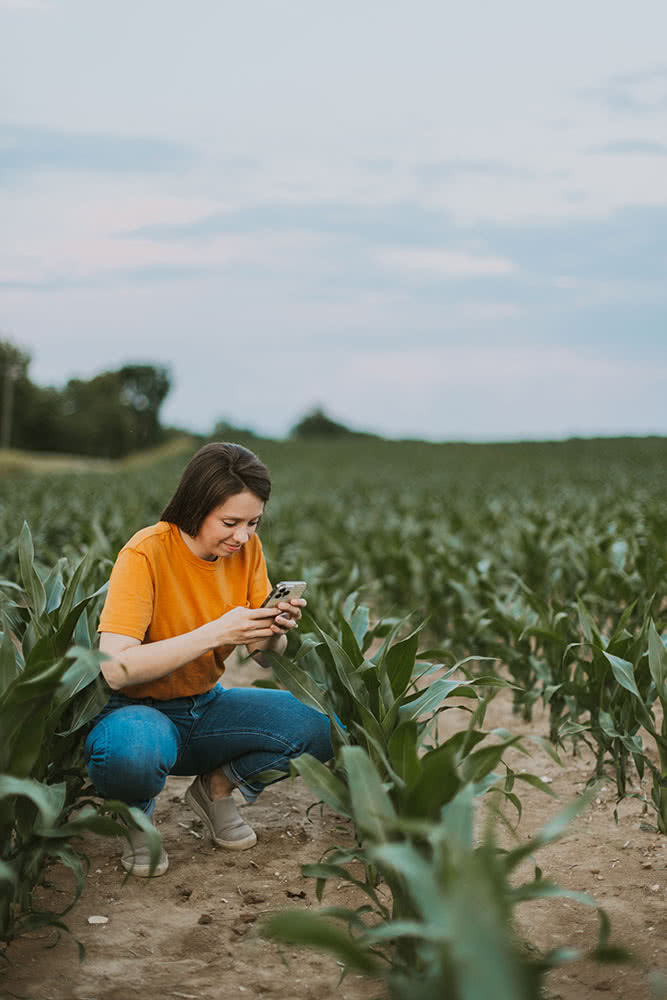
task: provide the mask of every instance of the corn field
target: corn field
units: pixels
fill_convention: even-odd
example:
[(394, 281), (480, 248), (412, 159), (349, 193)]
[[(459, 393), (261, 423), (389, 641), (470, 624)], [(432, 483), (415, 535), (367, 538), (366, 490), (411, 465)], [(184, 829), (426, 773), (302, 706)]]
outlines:
[[(354, 825), (355, 847), (332, 847), (325, 857), (306, 859), (302, 870), (323, 905), (332, 882), (354, 884), (364, 899), (362, 906), (276, 911), (262, 925), (266, 939), (333, 952), (346, 970), (372, 977), (390, 997), (519, 1000), (542, 997), (549, 970), (581, 957), (605, 964), (628, 960), (622, 936), (591, 895), (561, 888), (535, 867), (530, 879), (519, 866), (568, 832), (569, 823), (587, 808), (598, 781), (613, 782), (617, 804), (634, 797), (641, 802), (645, 827), (667, 835), (667, 441), (659, 439), (485, 446), (373, 441), (314, 443), (248, 442), (272, 470), (275, 491), (260, 532), (272, 578), (306, 578), (309, 610), (285, 657), (271, 655), (273, 671), (262, 684), (278, 684), (330, 716), (337, 755), (329, 767), (303, 755), (293, 766), (314, 797)], [(66, 916), (85, 883), (86, 861), (78, 845), (83, 831), (106, 836), (145, 822), (134, 810), (92, 796), (82, 763), (82, 737), (105, 697), (94, 638), (106, 581), (118, 550), (135, 530), (158, 519), (188, 454), (118, 472), (7, 476), (0, 484), (0, 723), (3, 736), (0, 748), (0, 939), (9, 958), (14, 938), (46, 925), (66, 930)], [(520, 829), (523, 787), (554, 794), (529, 764), (536, 745), (556, 760), (591, 749), (590, 791), (554, 808), (554, 818), (530, 838), (506, 847), (507, 827)], [(599, 931), (577, 951), (559, 946), (536, 954), (515, 930), (521, 905), (558, 896), (596, 911)], [(485, 727), (490, 703), (500, 695), (511, 698), (516, 718), (528, 724), (537, 710), (548, 712), (548, 740)], [(74, 894), (59, 911), (41, 908), (38, 884), (50, 865), (65, 865), (74, 872)], [(452, 706), (465, 706), (469, 722), (444, 739), (437, 722)], [(521, 770), (509, 763), (509, 750), (526, 760)]]

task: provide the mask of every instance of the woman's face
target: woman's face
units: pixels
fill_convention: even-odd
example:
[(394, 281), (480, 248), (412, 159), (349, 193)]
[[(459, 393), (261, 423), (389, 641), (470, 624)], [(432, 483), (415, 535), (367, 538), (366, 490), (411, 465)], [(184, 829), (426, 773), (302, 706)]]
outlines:
[(224, 503), (214, 508), (203, 520), (198, 533), (192, 540), (194, 544), (193, 551), (201, 558), (209, 560), (230, 557), (240, 550), (256, 531), (264, 509), (264, 503), (254, 494), (247, 489), (227, 499)]

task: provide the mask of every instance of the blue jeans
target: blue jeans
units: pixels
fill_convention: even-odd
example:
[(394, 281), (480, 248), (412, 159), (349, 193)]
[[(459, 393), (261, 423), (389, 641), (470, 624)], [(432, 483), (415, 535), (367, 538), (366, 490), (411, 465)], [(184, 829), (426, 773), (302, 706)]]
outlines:
[(151, 698), (131, 699), (119, 692), (113, 692), (108, 703), (94, 721), (85, 743), (85, 756), (90, 778), (101, 797), (121, 800), (152, 815), (156, 797), (164, 787), (168, 775), (199, 775), (220, 768), (249, 801), (254, 801), (266, 785), (256, 777), (264, 771), (274, 769), (288, 773), (290, 760), (306, 752), (325, 762), (333, 756), (328, 717), (303, 704), (288, 692), (270, 689), (250, 688), (223, 689), (220, 683), (207, 693), (163, 701)]

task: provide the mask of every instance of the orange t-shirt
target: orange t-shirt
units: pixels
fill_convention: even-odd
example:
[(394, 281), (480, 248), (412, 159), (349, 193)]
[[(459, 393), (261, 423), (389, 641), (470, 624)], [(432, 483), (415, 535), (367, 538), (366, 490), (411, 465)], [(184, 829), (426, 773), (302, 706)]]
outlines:
[[(237, 554), (211, 562), (197, 557), (184, 542), (176, 525), (161, 521), (136, 533), (121, 550), (111, 573), (109, 588), (97, 631), (115, 633), (139, 639), (143, 643), (154, 642), (190, 632), (215, 619), (235, 607), (259, 607), (271, 589), (259, 537), (253, 535)], [(224, 660), (235, 647), (231, 645), (218, 647), (156, 680), (123, 688), (123, 693), (132, 698), (151, 697), (162, 700), (203, 693), (212, 689), (224, 671)]]

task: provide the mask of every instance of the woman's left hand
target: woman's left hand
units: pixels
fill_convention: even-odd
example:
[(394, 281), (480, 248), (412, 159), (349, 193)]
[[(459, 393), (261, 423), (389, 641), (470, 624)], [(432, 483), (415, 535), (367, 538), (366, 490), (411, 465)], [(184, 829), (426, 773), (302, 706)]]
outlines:
[(302, 616), (301, 609), (307, 605), (306, 599), (300, 598), (294, 598), (288, 602), (281, 602), (277, 606), (281, 613), (273, 621), (271, 627), (278, 634), (284, 634), (291, 629), (297, 627), (298, 623)]

